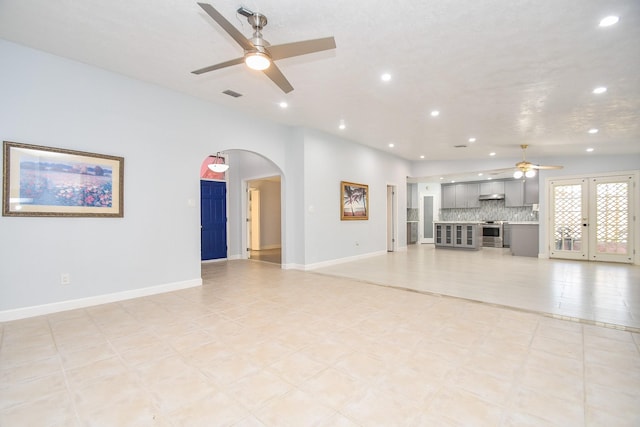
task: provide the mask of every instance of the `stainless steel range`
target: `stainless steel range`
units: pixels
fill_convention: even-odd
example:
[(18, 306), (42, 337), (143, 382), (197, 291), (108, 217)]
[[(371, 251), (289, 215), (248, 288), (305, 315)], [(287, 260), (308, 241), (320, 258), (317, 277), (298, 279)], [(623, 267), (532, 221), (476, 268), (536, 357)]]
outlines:
[(482, 225), (482, 247), (490, 247), (503, 248), (503, 241), (504, 225), (505, 221), (485, 221)]

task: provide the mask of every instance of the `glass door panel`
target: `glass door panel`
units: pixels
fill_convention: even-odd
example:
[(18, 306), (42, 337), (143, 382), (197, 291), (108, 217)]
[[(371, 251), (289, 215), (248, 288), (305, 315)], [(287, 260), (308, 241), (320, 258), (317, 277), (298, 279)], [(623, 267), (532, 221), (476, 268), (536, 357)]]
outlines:
[(585, 259), (587, 255), (586, 248), (588, 229), (585, 225), (587, 218), (587, 212), (585, 200), (586, 180), (570, 180), (551, 183), (551, 222), (550, 226), (551, 234), (551, 244), (550, 257), (576, 259)]
[(551, 181), (550, 190), (551, 199), (550, 208), (551, 213), (550, 230), (550, 258), (579, 259), (628, 263), (633, 262), (634, 234), (634, 176), (606, 176), (584, 179)]
[(590, 197), (593, 202), (593, 211), (591, 215), (594, 231), (590, 245), (590, 259), (619, 262), (632, 262), (633, 232), (631, 225), (633, 219), (631, 214), (632, 208), (631, 200), (633, 196), (632, 187), (632, 177), (619, 176), (613, 177), (595, 178), (591, 180)]

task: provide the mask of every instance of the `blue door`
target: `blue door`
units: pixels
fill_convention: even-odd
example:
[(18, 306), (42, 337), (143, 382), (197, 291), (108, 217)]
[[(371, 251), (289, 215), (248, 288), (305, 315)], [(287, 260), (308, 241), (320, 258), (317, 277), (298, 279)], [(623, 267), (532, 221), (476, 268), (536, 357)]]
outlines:
[(225, 258), (227, 257), (226, 207), (226, 182), (210, 181), (201, 180), (201, 260), (207, 260)]

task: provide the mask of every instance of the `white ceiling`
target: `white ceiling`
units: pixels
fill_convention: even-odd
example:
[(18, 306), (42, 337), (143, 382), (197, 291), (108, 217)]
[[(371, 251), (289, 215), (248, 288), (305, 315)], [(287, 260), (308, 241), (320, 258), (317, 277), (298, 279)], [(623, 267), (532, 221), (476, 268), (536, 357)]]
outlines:
[[(315, 128), (413, 160), (435, 160), (487, 158), (490, 151), (497, 152), (496, 159), (520, 157), (520, 144), (530, 144), (526, 158), (587, 154), (585, 148), (595, 147), (594, 154), (640, 153), (640, 1), (636, 0), (450, 0), (446, 1), (332, 0), (315, 1), (285, 0), (208, 1), (249, 38), (252, 30), (245, 18), (235, 13), (239, 5), (266, 15), (269, 21), (262, 34), (272, 45), (334, 35), (338, 49), (279, 61), (278, 65), (296, 90), (285, 95), (265, 76), (240, 65), (198, 76), (190, 71), (241, 56), (243, 50), (192, 0), (0, 0), (0, 38), (18, 43), (146, 81), (285, 124)], [(612, 14), (620, 16), (619, 24), (600, 29), (599, 19)], [(606, 86), (609, 90), (600, 96), (591, 93), (596, 86)], [(222, 94), (227, 88), (243, 94), (239, 99)], [(385, 72), (392, 74), (392, 81), (384, 84), (379, 77)], [(434, 108), (442, 112), (436, 119), (429, 114)], [(342, 131), (337, 128), (341, 119), (348, 127)], [(592, 127), (600, 130), (595, 136), (586, 132)], [(284, 110), (277, 105), (283, 100), (290, 105)]]

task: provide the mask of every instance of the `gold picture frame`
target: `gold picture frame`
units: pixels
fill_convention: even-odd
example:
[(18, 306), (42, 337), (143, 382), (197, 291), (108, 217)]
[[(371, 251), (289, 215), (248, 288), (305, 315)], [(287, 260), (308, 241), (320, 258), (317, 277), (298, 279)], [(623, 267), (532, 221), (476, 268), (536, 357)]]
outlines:
[(123, 217), (123, 198), (124, 158), (120, 157), (72, 150), (4, 141), (3, 146), (3, 216), (87, 217)]
[(341, 220), (368, 220), (369, 216), (369, 196), (368, 185), (349, 182), (341, 181), (340, 186), (340, 195), (341, 199), (340, 206)]

